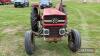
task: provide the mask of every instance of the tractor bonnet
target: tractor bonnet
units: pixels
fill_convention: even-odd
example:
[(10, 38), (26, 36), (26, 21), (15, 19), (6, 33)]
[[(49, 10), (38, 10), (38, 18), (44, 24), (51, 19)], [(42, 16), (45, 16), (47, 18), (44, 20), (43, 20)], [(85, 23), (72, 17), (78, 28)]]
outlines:
[(65, 26), (66, 22), (66, 14), (65, 14), (62, 12), (54, 8), (45, 8), (43, 12), (43, 19), (42, 17), (44, 24), (42, 25), (47, 26), (63, 26), (61, 27)]
[(62, 12), (61, 12), (58, 10), (54, 8), (45, 8), (43, 13), (43, 17), (44, 16), (48, 15), (46, 16), (51, 15), (59, 15), (57, 16), (62, 15), (67, 16)]

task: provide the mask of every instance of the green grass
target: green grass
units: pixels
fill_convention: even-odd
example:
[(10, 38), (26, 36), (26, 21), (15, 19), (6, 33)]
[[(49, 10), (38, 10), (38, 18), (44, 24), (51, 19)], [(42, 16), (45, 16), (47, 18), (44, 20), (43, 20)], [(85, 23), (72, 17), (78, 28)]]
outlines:
[[(36, 38), (36, 43), (37, 49), (34, 55), (32, 56), (91, 56), (89, 55), (94, 56), (100, 56), (100, 22), (99, 24), (100, 20), (100, 4), (93, 3), (85, 4), (70, 2), (66, 2), (68, 3), (64, 3), (67, 5), (66, 9), (68, 13), (68, 24), (69, 28), (74, 28), (78, 29), (81, 33), (82, 43), (82, 48), (95, 48), (96, 53), (72, 53), (69, 49), (67, 45), (67, 38), (64, 38), (63, 41), (56, 43), (58, 44), (52, 43), (50, 43), (50, 44), (46, 42), (41, 38)], [(25, 31), (30, 30), (30, 17), (31, 7), (25, 8), (14, 8), (13, 5), (3, 5), (5, 6), (0, 5), (0, 56), (27, 56), (26, 52), (25, 54), (24, 43), (24, 35)], [(36, 2), (39, 0), (34, 1)], [(54, 2), (56, 2), (55, 0)]]

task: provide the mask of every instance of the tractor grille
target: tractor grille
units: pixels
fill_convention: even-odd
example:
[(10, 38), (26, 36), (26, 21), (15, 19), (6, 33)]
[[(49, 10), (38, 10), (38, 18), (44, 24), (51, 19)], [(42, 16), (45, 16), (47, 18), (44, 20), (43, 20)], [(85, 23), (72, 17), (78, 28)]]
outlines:
[(54, 24), (61, 23), (65, 23), (65, 16), (61, 15), (58, 16), (58, 15), (53, 16), (55, 15), (51, 16), (45, 16), (44, 19), (44, 23), (49, 24)]

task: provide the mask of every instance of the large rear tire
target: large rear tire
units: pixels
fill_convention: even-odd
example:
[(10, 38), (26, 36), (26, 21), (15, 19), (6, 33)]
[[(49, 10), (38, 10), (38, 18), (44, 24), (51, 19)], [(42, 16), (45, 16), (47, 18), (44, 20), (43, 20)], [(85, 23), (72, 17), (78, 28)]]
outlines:
[(31, 27), (32, 31), (38, 32), (38, 9), (36, 8), (32, 8), (31, 17)]
[(35, 38), (34, 40), (35, 35), (31, 32), (33, 31), (27, 31), (25, 34), (25, 43), (24, 41), (25, 45), (25, 48), (26, 52), (28, 55), (32, 55), (34, 53), (35, 49)]
[(68, 45), (71, 51), (75, 52), (79, 50), (81, 46), (81, 39), (80, 34), (77, 30), (73, 29), (72, 29), (68, 36)]

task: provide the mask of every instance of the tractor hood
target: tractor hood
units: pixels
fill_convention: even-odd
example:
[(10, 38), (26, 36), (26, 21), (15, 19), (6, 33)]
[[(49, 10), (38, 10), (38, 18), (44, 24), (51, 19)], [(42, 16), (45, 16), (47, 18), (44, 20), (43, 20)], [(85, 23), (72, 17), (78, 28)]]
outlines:
[(43, 14), (43, 16), (55, 15), (59, 15), (57, 16), (61, 15), (65, 16), (67, 15), (62, 12), (54, 8), (45, 8)]
[(65, 14), (62, 12), (54, 8), (45, 8), (43, 14), (43, 19), (42, 17), (44, 24), (42, 25), (47, 26), (62, 26), (62, 27), (66, 25), (66, 20), (67, 22), (66, 18), (66, 14)]

